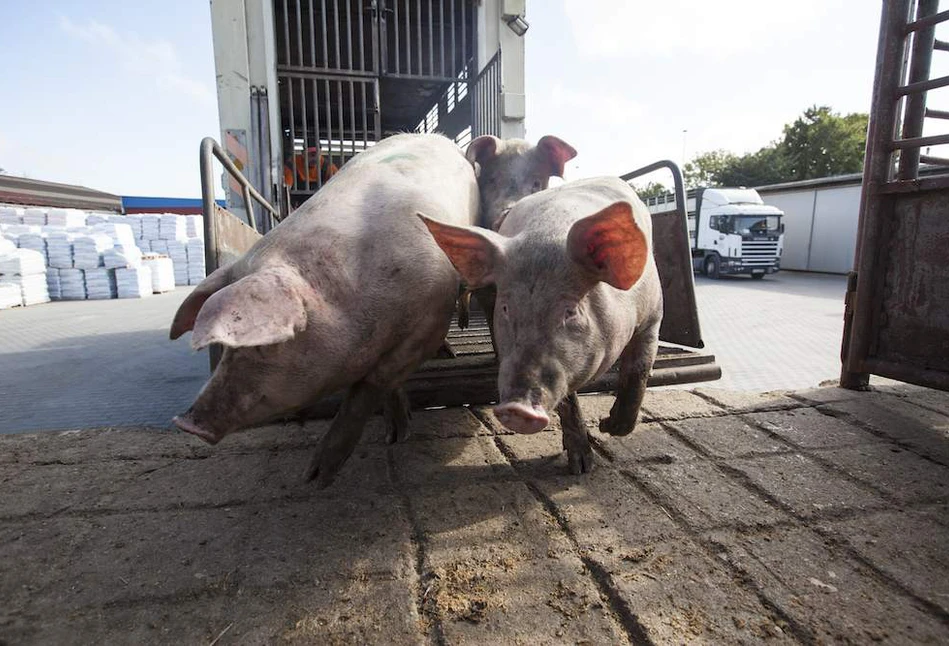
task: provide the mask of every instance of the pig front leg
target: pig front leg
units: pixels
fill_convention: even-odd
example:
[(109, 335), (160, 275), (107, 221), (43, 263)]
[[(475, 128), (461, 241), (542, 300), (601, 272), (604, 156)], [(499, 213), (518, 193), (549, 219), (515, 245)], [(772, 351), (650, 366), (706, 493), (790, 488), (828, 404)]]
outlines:
[(380, 401), (384, 395), (384, 389), (362, 381), (352, 386), (347, 392), (339, 410), (330, 427), (313, 456), (306, 473), (307, 480), (316, 480), (317, 487), (322, 489), (330, 485), (342, 466), (350, 456), (358, 443), (369, 417), (378, 409)]
[(410, 436), (409, 423), (411, 416), (410, 402), (403, 388), (398, 388), (389, 392), (385, 397), (383, 408), (383, 415), (386, 432), (386, 442), (390, 444), (404, 441)]
[(592, 471), (594, 462), (592, 449), (587, 431), (584, 424), (577, 394), (573, 391), (558, 406), (556, 410), (560, 418), (563, 436), (563, 445), (567, 453), (569, 470), (572, 474), (578, 475)]
[(614, 403), (608, 416), (600, 421), (599, 428), (600, 432), (616, 436), (626, 436), (634, 430), (653, 364), (657, 353), (659, 325), (657, 324), (640, 334), (635, 335), (623, 352), (620, 359), (619, 382)]
[(491, 285), (474, 290), (473, 293), (480, 307), (484, 310), (486, 317), (493, 348), (495, 354), (497, 357), (497, 346), (495, 342), (494, 327), (494, 315), (495, 303), (497, 295), (497, 289), (495, 285)]

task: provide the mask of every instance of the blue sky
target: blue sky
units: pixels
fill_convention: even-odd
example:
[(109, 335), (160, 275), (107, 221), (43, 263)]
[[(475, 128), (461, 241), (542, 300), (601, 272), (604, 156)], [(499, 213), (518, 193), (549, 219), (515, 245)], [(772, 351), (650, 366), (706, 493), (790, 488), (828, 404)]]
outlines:
[[(813, 104), (826, 104), (841, 112), (869, 110), (880, 4), (872, 0), (744, 0), (633, 2), (610, 0), (529, 0), (527, 46), (528, 138), (557, 133), (581, 153), (568, 167), (569, 177), (622, 173), (664, 157), (677, 161), (719, 147), (739, 153), (755, 150), (781, 136), (781, 127)], [(209, 7), (205, 0), (169, 0), (144, 2), (92, 1), (79, 3), (53, 0), (49, 2), (8, 2), (0, 4), (0, 60), (4, 60), (4, 96), (0, 103), (0, 166), (13, 174), (79, 184), (122, 194), (198, 196), (197, 148), (204, 135), (219, 137)]]

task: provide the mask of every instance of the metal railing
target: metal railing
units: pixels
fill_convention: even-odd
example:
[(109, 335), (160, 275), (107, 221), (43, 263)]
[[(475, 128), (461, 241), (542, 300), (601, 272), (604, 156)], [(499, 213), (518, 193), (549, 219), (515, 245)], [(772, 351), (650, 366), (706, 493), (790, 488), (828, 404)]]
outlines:
[(472, 107), (472, 138), (484, 135), (491, 135), (500, 136), (501, 122), (499, 102), (502, 90), (501, 83), (501, 50), (499, 49), (489, 62), (483, 68), (471, 85)]
[(215, 252), (217, 248), (216, 231), (214, 220), (217, 207), (214, 195), (215, 180), (212, 157), (217, 159), (222, 165), (227, 173), (241, 185), (244, 206), (247, 218), (246, 223), (256, 232), (261, 233), (256, 221), (253, 208), (254, 200), (269, 214), (269, 224), (271, 228), (282, 219), (280, 213), (261, 195), (228, 157), (223, 148), (211, 137), (206, 137), (201, 141), (199, 155), (205, 240), (205, 261), (208, 268), (217, 267)]
[[(921, 181), (934, 182), (919, 179), (920, 163), (949, 166), (949, 159), (921, 153), (923, 147), (949, 144), (949, 134), (922, 136), (926, 118), (949, 120), (949, 112), (927, 109), (926, 104), (928, 91), (949, 86), (949, 75), (930, 79), (933, 51), (949, 51), (949, 43), (935, 39), (935, 26), (949, 20), (949, 11), (938, 12), (939, 0), (893, 0), (884, 7), (887, 28), (881, 33), (880, 52), (891, 54), (878, 62), (878, 71), (884, 66), (892, 66), (909, 58), (908, 77), (904, 82), (895, 68), (887, 74), (878, 74), (878, 85), (873, 89), (877, 124), (871, 124), (870, 135), (878, 140), (869, 142), (868, 152), (875, 145), (889, 154), (880, 156), (886, 163), (874, 169), (874, 180), (887, 191), (899, 191), (918, 186)], [(944, 183), (945, 178), (936, 178), (934, 183)], [(897, 154), (900, 158), (894, 165), (893, 156)]]

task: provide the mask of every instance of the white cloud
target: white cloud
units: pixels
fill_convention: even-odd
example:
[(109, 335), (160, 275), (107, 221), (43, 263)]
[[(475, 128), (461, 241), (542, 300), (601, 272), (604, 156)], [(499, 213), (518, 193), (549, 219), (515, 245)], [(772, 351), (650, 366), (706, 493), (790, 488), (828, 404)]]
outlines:
[(566, 15), (571, 27), (579, 56), (588, 59), (617, 58), (701, 54), (704, 59), (713, 59), (773, 45), (782, 33), (818, 24), (834, 2), (830, 0), (800, 0), (782, 3), (758, 0), (664, 0), (660, 2), (618, 2), (614, 0), (564, 0)]
[(119, 33), (110, 26), (91, 19), (81, 25), (64, 16), (60, 16), (59, 21), (60, 28), (67, 33), (93, 46), (101, 47), (114, 55), (117, 63), (130, 72), (150, 78), (161, 88), (188, 96), (202, 104), (214, 104), (216, 100), (214, 89), (186, 75), (183, 71), (181, 61), (173, 45), (163, 40), (147, 41), (133, 33)]

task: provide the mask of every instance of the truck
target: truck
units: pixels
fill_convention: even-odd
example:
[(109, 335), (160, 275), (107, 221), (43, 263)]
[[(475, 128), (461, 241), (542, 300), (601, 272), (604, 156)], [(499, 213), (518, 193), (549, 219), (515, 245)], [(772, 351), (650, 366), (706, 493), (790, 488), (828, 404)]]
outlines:
[[(687, 191), (686, 204), (693, 271), (699, 271), (714, 279), (724, 275), (745, 274), (760, 280), (766, 275), (779, 271), (784, 239), (783, 211), (773, 206), (766, 205), (755, 190), (746, 188), (717, 188), (701, 187)], [(673, 208), (675, 200), (673, 193), (648, 198), (645, 202), (651, 213), (665, 212)]]

